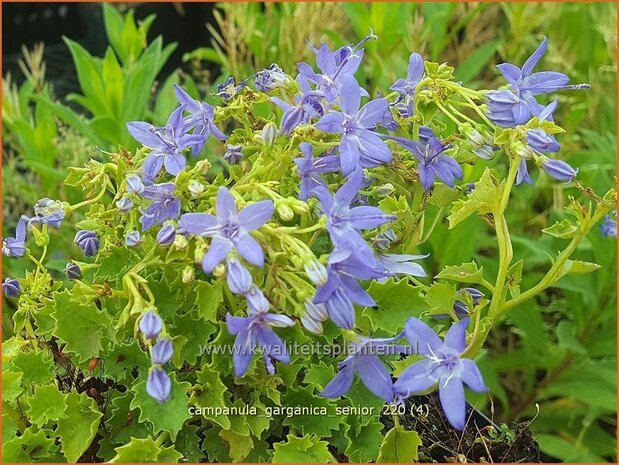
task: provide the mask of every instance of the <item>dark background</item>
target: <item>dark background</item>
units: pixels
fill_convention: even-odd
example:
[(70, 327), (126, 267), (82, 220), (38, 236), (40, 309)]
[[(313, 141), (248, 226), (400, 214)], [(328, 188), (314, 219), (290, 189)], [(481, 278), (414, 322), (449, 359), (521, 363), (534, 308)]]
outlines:
[[(80, 43), (94, 56), (103, 56), (107, 44), (100, 3), (37, 3), (2, 3), (2, 48), (3, 74), (10, 72), (15, 82), (19, 83), (24, 78), (17, 64), (23, 44), (30, 50), (38, 41), (45, 44), (45, 58), (48, 80), (54, 84), (55, 94), (60, 97), (79, 89), (72, 60), (68, 49), (61, 38), (66, 36)], [(161, 74), (160, 79), (182, 64), (182, 54), (198, 47), (210, 45), (205, 25), (209, 22), (214, 23), (212, 12), (215, 3), (117, 3), (122, 12), (133, 7), (136, 19), (140, 20), (152, 13), (157, 14), (157, 19), (150, 28), (149, 39), (163, 34), (164, 43), (177, 42), (178, 46)]]

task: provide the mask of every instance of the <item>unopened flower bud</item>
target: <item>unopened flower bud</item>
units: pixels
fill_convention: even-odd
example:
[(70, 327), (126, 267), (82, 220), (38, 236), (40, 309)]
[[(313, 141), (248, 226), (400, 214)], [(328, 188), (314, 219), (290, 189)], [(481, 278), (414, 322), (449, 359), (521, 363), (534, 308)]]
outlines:
[(240, 163), (243, 158), (242, 147), (241, 145), (231, 145), (229, 144), (223, 158), (230, 164), (233, 165)]
[(182, 271), (182, 282), (186, 284), (188, 284), (194, 281), (195, 279), (195, 271), (193, 267), (188, 265)]
[(126, 191), (130, 193), (138, 194), (142, 193), (144, 189), (144, 185), (140, 177), (134, 174), (135, 175), (129, 175), (126, 179)]
[(196, 162), (195, 168), (202, 174), (206, 174), (210, 169), (212, 167), (211, 163), (207, 160), (198, 160), (200, 161)]
[(168, 337), (159, 340), (152, 348), (151, 356), (153, 364), (162, 366), (169, 362), (172, 357), (174, 352), (172, 342)]
[(220, 263), (214, 268), (212, 273), (216, 278), (222, 277), (225, 275), (226, 269), (225, 265), (222, 263)]
[(129, 231), (125, 236), (125, 245), (129, 247), (137, 246), (138, 245), (142, 243), (142, 239), (141, 235), (138, 231), (132, 230), (134, 231)]
[(393, 185), (391, 183), (387, 183), (378, 187), (377, 190), (378, 195), (382, 197), (385, 197), (393, 193), (395, 189)]
[(163, 322), (160, 316), (150, 309), (148, 312), (144, 313), (140, 320), (138, 327), (140, 331), (146, 339), (153, 339), (157, 338), (163, 327)]
[(127, 197), (122, 197), (122, 198), (115, 203), (115, 204), (119, 211), (123, 212), (121, 213), (126, 213), (130, 211), (133, 206), (133, 201)]
[(577, 176), (577, 171), (568, 164), (561, 160), (553, 159), (546, 157), (541, 157), (541, 167), (547, 174), (560, 181), (569, 182), (573, 180)]
[(246, 297), (248, 304), (250, 314), (263, 313), (269, 312), (268, 311), (270, 304), (260, 289), (256, 286), (252, 285), (248, 293), (246, 293)]
[(176, 229), (174, 225), (175, 224), (167, 223), (160, 229), (158, 233), (156, 238), (158, 243), (164, 246), (169, 246), (174, 242), (176, 234)]
[(514, 148), (514, 152), (519, 156), (524, 159), (531, 159), (535, 155), (533, 151), (528, 145), (523, 144), (519, 144), (515, 147)]
[(264, 127), (261, 134), (262, 144), (270, 148), (273, 144), (278, 132), (277, 126), (272, 122), (268, 122)]
[(280, 203), (277, 207), (277, 212), (279, 217), (284, 221), (289, 221), (293, 219), (294, 217), (294, 213), (292, 209), (287, 205)]
[(193, 199), (199, 196), (204, 190), (204, 185), (198, 181), (196, 180), (191, 180), (188, 184), (188, 189)]
[(66, 275), (69, 280), (76, 280), (80, 278), (82, 276), (80, 267), (76, 264), (70, 262), (68, 263), (67, 263), (64, 270)]
[(325, 305), (320, 303), (318, 304), (314, 303), (311, 299), (306, 299), (304, 303), (307, 315), (313, 319), (319, 321), (326, 321), (328, 318), (328, 313)]
[(203, 260), (206, 253), (207, 248), (205, 244), (201, 243), (197, 243), (194, 252), (194, 263), (197, 265), (201, 264)]
[(183, 250), (187, 248), (188, 244), (187, 238), (182, 234), (177, 234), (174, 239), (173, 246), (176, 250)]
[(235, 294), (245, 294), (249, 291), (252, 284), (252, 277), (249, 271), (239, 260), (234, 257), (227, 259), (227, 283), (230, 290)]
[(7, 298), (13, 298), (18, 297), (21, 293), (21, 287), (19, 281), (16, 279), (7, 277), (2, 284), (2, 288)]
[(323, 285), (327, 282), (328, 274), (326, 268), (315, 259), (311, 259), (307, 264), (305, 264), (304, 268), (308, 276), (314, 285), (319, 286)]
[(306, 314), (301, 317), (301, 323), (303, 327), (311, 333), (317, 335), (321, 335), (323, 332), (323, 328), (322, 323), (318, 321), (313, 319)]
[(171, 391), (171, 380), (165, 371), (157, 367), (150, 371), (147, 379), (146, 388), (148, 394), (160, 403), (164, 403), (169, 399)]
[(491, 160), (494, 156), (494, 151), (491, 146), (487, 145), (482, 145), (482, 146), (474, 150), (474, 152), (478, 157), (483, 159), (486, 160)]
[(88, 230), (79, 230), (76, 234), (74, 241), (83, 251), (86, 256), (92, 256), (96, 254), (100, 246), (100, 242), (97, 236), (96, 232)]

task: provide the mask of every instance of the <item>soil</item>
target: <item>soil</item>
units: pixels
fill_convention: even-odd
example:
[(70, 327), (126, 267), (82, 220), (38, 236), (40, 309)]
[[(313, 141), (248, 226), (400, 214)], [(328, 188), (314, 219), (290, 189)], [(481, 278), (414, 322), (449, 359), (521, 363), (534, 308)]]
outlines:
[[(419, 462), (431, 463), (432, 462), (453, 463), (480, 462), (499, 463), (540, 462), (540, 452), (539, 447), (526, 423), (516, 424), (501, 428), (467, 403), (467, 425), (462, 432), (454, 430), (443, 413), (437, 392), (424, 396), (414, 396), (405, 400), (406, 412), (417, 412), (399, 416), (399, 423), (404, 429), (417, 431), (423, 443), (418, 450)], [(394, 425), (393, 416), (382, 416), (381, 420), (386, 428), (382, 431), (386, 434)]]

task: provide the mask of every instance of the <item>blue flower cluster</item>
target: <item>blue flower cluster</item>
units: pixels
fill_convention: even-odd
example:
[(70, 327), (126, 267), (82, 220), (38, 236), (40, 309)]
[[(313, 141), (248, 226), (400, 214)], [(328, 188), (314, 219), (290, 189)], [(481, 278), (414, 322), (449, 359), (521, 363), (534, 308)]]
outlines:
[[(507, 89), (489, 91), (486, 95), (488, 102), (489, 117), (498, 126), (509, 128), (526, 124), (533, 117), (537, 117), (541, 121), (554, 121), (552, 116), (558, 105), (558, 100), (554, 101), (545, 107), (537, 101), (536, 96), (555, 92), (561, 90), (590, 89), (589, 84), (568, 85), (569, 77), (561, 73), (552, 71), (532, 72), (548, 48), (548, 42), (545, 37), (541, 44), (520, 68), (510, 63), (496, 65), (509, 84)], [(527, 160), (532, 159), (549, 175), (560, 181), (569, 182), (575, 178), (577, 171), (564, 161), (547, 157), (546, 154), (559, 152), (561, 146), (553, 136), (542, 129), (528, 129), (525, 131), (527, 147), (519, 153), (521, 160), (517, 176), (517, 184), (524, 182), (533, 184), (528, 172)]]

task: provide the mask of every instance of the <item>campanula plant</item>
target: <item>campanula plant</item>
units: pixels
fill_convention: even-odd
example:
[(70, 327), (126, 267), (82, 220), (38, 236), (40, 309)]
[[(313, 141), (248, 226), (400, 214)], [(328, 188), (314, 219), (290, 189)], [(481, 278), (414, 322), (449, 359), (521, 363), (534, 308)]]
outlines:
[[(348, 461), (374, 461), (389, 454), (393, 434), (403, 434), (397, 413), (393, 430), (383, 439), (380, 413), (364, 418), (361, 423), (328, 410), (363, 403), (396, 409), (437, 390), (447, 427), (458, 433), (470, 427), (466, 406), (467, 388), (481, 394), (489, 391), (480, 357), (491, 332), (522, 305), (571, 274), (592, 272), (599, 266), (571, 257), (588, 234), (616, 236), (616, 192), (597, 193), (578, 183), (578, 170), (562, 160), (561, 128), (552, 116), (564, 90), (587, 89), (587, 85), (568, 85), (569, 77), (556, 71), (534, 72), (547, 48), (546, 38), (522, 67), (507, 63), (498, 66), (507, 83), (502, 89), (473, 90), (455, 80), (451, 66), (427, 61), (411, 50), (408, 70), (381, 96), (369, 95), (354, 76), (363, 62), (363, 48), (377, 37), (371, 32), (356, 45), (310, 47), (317, 60), (287, 71), (274, 64), (237, 84), (232, 79), (214, 95), (197, 95), (176, 84), (177, 105), (162, 128), (145, 121), (126, 121), (128, 131), (142, 147), (131, 153), (122, 147), (106, 159), (71, 168), (65, 183), (83, 189), (85, 199), (75, 205), (45, 198), (24, 213), (13, 236), (3, 240), (3, 255), (34, 263), (24, 277), (7, 276), (1, 288), (14, 305), (14, 334), (5, 344), (5, 367), (17, 397), (27, 398), (32, 416), (42, 408), (43, 417), (12, 425), (22, 438), (35, 434), (45, 446), (45, 459), (77, 460), (100, 435), (99, 458), (117, 461), (130, 460), (139, 449), (143, 461), (185, 460), (199, 441), (209, 460), (260, 461), (283, 457), (297, 438), (308, 443), (318, 460), (335, 461), (334, 450)], [(540, 233), (570, 241), (534, 279), (524, 281), (506, 213), (512, 200), (531, 187), (519, 184), (547, 174), (559, 183), (572, 183), (588, 201), (570, 197), (565, 218)], [(431, 269), (427, 244), (440, 224), (454, 230), (448, 241), (472, 241), (457, 234), (459, 223), (478, 220), (496, 240), (490, 272), (474, 261)], [(56, 388), (46, 349), (52, 347), (54, 356), (81, 373), (100, 365), (110, 405), (100, 408), (95, 397), (80, 396), (77, 386)], [(64, 258), (66, 281), (47, 270), (50, 226), (75, 236), (75, 248)], [(321, 406), (327, 413), (310, 419), (234, 413), (247, 404), (263, 412), (280, 405)], [(62, 428), (64, 419), (78, 417), (84, 433), (69, 442)], [(226, 169), (217, 172), (205, 158), (212, 140)], [(53, 390), (58, 408), (43, 410), (37, 397), (42, 390)], [(556, 98), (545, 107), (538, 99), (547, 93)], [(35, 376), (26, 367), (37, 365), (42, 371)], [(542, 168), (530, 175), (526, 163)], [(371, 440), (354, 433), (363, 429)]]

